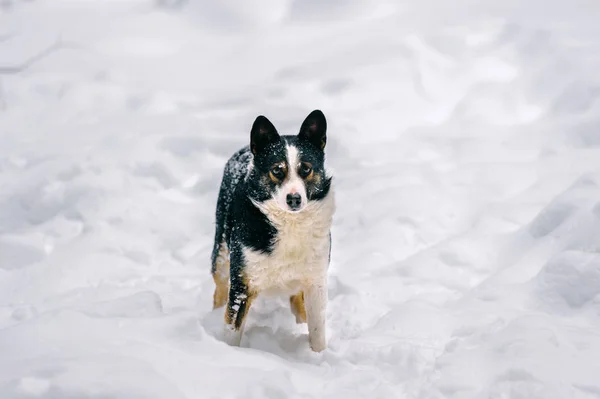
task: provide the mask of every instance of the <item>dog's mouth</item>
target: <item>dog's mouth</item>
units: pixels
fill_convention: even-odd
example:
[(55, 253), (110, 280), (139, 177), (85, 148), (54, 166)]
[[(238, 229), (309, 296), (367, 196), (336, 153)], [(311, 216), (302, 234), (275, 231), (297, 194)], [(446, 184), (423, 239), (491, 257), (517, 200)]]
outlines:
[(298, 215), (304, 213), (307, 209), (311, 208), (311, 202), (305, 203), (304, 202), (298, 207), (293, 207), (293, 208), (286, 204), (283, 204), (274, 197), (270, 200), (265, 202), (259, 202), (252, 200), (253, 204), (258, 208), (265, 214), (272, 213), (279, 214)]
[(295, 215), (303, 213), (308, 207), (309, 204), (303, 201), (303, 203), (299, 205), (294, 206), (290, 206), (287, 204), (282, 204), (278, 202), (278, 208), (282, 211), (288, 214), (292, 214)]
[(307, 206), (305, 205), (300, 205), (302, 206), (291, 208), (293, 207), (285, 206), (280, 206), (281, 209), (287, 213), (293, 214), (297, 214), (301, 213), (305, 210)]

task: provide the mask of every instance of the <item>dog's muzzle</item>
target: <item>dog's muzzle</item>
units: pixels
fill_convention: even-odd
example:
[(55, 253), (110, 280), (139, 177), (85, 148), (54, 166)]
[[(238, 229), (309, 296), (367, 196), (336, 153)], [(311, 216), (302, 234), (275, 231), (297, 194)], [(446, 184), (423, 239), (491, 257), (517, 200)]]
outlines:
[(297, 193), (292, 193), (294, 194), (287, 194), (286, 198), (286, 202), (289, 208), (294, 211), (299, 209), (301, 205), (302, 201), (301, 195)]

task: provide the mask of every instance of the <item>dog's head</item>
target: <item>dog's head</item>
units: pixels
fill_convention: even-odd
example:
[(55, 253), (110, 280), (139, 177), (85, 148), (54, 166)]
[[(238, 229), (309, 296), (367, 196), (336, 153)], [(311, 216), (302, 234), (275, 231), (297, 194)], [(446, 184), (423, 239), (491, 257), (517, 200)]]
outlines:
[(331, 180), (326, 174), (324, 163), (325, 159), (324, 151), (327, 139), (326, 135), (327, 125), (324, 114), (319, 110), (314, 110), (304, 120), (297, 135), (280, 136), (273, 124), (264, 116), (258, 116), (251, 127), (250, 147), (253, 157), (249, 176), (252, 180), (252, 188), (251, 195), (255, 201), (274, 200), (281, 209), (290, 212), (302, 212), (311, 201), (318, 201), (326, 197), (329, 191)]

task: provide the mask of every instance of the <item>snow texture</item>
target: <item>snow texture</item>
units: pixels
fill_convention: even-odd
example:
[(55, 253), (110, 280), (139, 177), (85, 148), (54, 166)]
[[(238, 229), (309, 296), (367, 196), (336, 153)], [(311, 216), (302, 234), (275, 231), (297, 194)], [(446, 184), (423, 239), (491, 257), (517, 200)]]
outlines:
[[(49, 1), (2, 0), (0, 10), (0, 399), (275, 398), (591, 399), (600, 397), (600, 8), (597, 0), (551, 1), (387, 1), (197, 0)], [(329, 283), (328, 350), (318, 354), (309, 350), (306, 325), (297, 325), (285, 298), (257, 301), (250, 312), (241, 348), (229, 347), (219, 339), (223, 310), (211, 311), (213, 283), (209, 273), (216, 200), (223, 166), (229, 156), (248, 143), (250, 127), (257, 114), (267, 115), (281, 133), (295, 133), (309, 111), (322, 108), (328, 119), (328, 164), (333, 173), (337, 200)], [(26, 62), (61, 39), (51, 53)]]

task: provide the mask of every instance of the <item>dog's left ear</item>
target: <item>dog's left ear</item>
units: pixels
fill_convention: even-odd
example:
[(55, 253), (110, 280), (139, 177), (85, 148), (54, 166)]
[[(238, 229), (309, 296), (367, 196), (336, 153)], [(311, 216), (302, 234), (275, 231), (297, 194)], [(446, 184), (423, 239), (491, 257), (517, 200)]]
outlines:
[(326, 119), (322, 111), (318, 110), (313, 110), (306, 118), (302, 124), (298, 135), (301, 139), (309, 141), (319, 149), (324, 150), (327, 140), (326, 136), (327, 124)]

